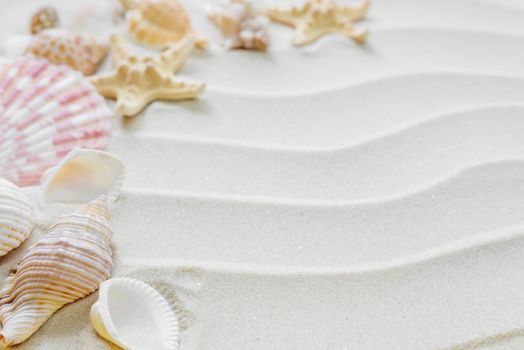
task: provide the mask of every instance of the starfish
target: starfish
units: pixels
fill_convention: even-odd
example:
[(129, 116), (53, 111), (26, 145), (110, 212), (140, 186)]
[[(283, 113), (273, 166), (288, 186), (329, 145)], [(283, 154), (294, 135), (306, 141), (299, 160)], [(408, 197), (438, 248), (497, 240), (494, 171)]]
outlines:
[(115, 35), (111, 36), (111, 48), (113, 63), (116, 67), (115, 72), (94, 77), (90, 80), (100, 93), (107, 98), (116, 99), (116, 110), (126, 116), (135, 116), (151, 102), (158, 99), (171, 100), (193, 99), (204, 90), (205, 84), (198, 82), (190, 82), (177, 79), (174, 73), (178, 71), (195, 47), (195, 40), (194, 36), (189, 35), (177, 44), (170, 47), (157, 56), (142, 56), (131, 54), (130, 50), (121, 37)]
[(268, 10), (268, 17), (273, 21), (293, 27), (297, 30), (292, 43), (296, 46), (302, 46), (315, 41), (324, 35), (331, 33), (340, 33), (350, 38), (359, 44), (364, 43), (368, 35), (368, 30), (358, 31), (354, 28), (353, 23), (364, 18), (369, 8), (370, 0), (365, 0), (360, 4), (355, 6), (339, 5), (333, 0), (307, 0), (303, 5), (286, 9), (272, 8)]

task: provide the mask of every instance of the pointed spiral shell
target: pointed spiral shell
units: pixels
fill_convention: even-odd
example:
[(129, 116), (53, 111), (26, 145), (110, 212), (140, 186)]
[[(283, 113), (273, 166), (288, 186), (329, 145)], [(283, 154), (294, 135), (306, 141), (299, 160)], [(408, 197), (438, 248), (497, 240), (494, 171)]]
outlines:
[(33, 334), (50, 316), (64, 305), (84, 297), (96, 291), (101, 283), (110, 277), (113, 263), (110, 244), (112, 233), (109, 226), (110, 213), (104, 198), (100, 198), (84, 206), (75, 213), (61, 217), (56, 224), (51, 227), (46, 235), (26, 252), (22, 259), (6, 279), (0, 293), (0, 320), (4, 328), (0, 331), (0, 341), (8, 346), (23, 342)]

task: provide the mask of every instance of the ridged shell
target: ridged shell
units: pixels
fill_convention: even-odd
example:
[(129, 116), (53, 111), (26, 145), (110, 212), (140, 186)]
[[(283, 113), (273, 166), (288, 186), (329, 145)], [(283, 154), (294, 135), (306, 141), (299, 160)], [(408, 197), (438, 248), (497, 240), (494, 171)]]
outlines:
[(90, 75), (94, 73), (98, 65), (107, 52), (107, 47), (99, 42), (94, 36), (70, 32), (62, 29), (49, 29), (41, 32), (35, 36), (27, 48), (26, 53), (40, 58), (44, 58), (55, 64), (66, 64), (72, 68), (83, 73), (85, 75)]
[(127, 20), (128, 30), (131, 36), (136, 42), (153, 47), (165, 47), (177, 43), (184, 37), (193, 31), (191, 25), (190, 20), (185, 10), (177, 0), (144, 0), (139, 3), (137, 8), (130, 10), (127, 14)]
[(0, 168), (0, 176), (20, 186), (37, 185), (45, 171), (56, 164), (74, 148), (104, 149), (108, 143), (112, 127), (111, 119), (112, 114), (103, 98), (89, 82), (79, 73), (64, 65), (59, 66), (53, 65), (45, 60), (26, 57), (21, 57), (4, 67), (0, 74)]
[(84, 206), (74, 213), (60, 218), (56, 224), (51, 227), (46, 235), (38, 242), (27, 250), (19, 263), (6, 279), (0, 293), (0, 319), (3, 327), (0, 333), (0, 342), (8, 346), (18, 344), (26, 340), (55, 312), (63, 306), (86, 296), (96, 291), (101, 283), (110, 277), (113, 264), (110, 244), (112, 235), (109, 225), (110, 213), (103, 197)]
[(179, 346), (179, 328), (176, 316), (166, 300), (153, 288), (146, 283), (129, 278), (112, 278), (100, 284), (99, 299), (91, 308), (91, 320), (94, 327), (101, 336), (126, 350), (139, 349), (172, 350), (177, 350)]
[(4, 256), (12, 250), (16, 248), (28, 238), (35, 224), (35, 219), (29, 197), (17, 186), (6, 180), (0, 178), (0, 256)]

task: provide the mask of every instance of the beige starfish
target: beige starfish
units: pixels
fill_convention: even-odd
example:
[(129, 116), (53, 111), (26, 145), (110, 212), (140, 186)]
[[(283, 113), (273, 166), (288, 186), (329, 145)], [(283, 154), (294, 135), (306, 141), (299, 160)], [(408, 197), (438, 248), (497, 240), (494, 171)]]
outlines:
[(93, 77), (91, 81), (100, 93), (105, 97), (117, 100), (116, 110), (126, 116), (133, 116), (137, 114), (151, 102), (158, 99), (171, 100), (179, 100), (196, 98), (205, 88), (205, 84), (200, 82), (190, 82), (177, 79), (174, 73), (178, 71), (195, 47), (195, 40), (194, 36), (188, 36), (176, 45), (170, 47), (157, 56), (145, 56), (133, 55), (121, 37), (115, 35), (111, 36), (111, 48), (113, 63), (116, 67), (116, 71), (110, 74)]
[(352, 39), (357, 43), (364, 43), (368, 35), (368, 30), (358, 31), (353, 27), (353, 22), (363, 19), (367, 13), (370, 5), (370, 0), (365, 0), (360, 4), (355, 6), (339, 5), (333, 0), (307, 0), (302, 6), (285, 9), (272, 8), (268, 10), (268, 17), (273, 21), (296, 28), (296, 33), (292, 44), (299, 46), (308, 44), (318, 39), (322, 36), (331, 33), (340, 33)]

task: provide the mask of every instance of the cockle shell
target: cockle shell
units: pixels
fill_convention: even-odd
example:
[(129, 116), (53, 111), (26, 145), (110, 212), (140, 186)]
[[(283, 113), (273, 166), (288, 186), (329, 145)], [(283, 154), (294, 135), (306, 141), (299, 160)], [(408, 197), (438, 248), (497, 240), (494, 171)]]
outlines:
[(36, 34), (46, 29), (57, 27), (59, 23), (57, 11), (52, 7), (43, 7), (34, 14), (31, 19), (30, 31), (32, 34)]
[(209, 7), (208, 12), (208, 16), (213, 23), (220, 29), (224, 37), (223, 46), (229, 49), (235, 49), (266, 50), (269, 44), (269, 38), (268, 27), (269, 19), (259, 11), (256, 10), (252, 3), (248, 0), (229, 0), (216, 7)]
[(112, 114), (105, 101), (91, 84), (79, 73), (64, 65), (59, 66), (53, 65), (45, 60), (26, 57), (20, 57), (0, 70), (0, 164), (0, 176), (20, 186), (26, 186), (38, 184), (43, 173), (58, 162), (74, 148), (83, 148), (102, 149), (107, 146), (112, 128), (111, 118)]
[(72, 68), (83, 73), (85, 75), (90, 75), (94, 73), (98, 65), (105, 55), (107, 51), (107, 47), (99, 42), (94, 36), (70, 32), (62, 29), (49, 29), (41, 32), (34, 37), (26, 49), (26, 54), (30, 54), (36, 57), (43, 58), (55, 64), (66, 64)]
[(57, 165), (49, 170), (44, 174), (42, 183), (39, 189), (39, 201), (42, 208), (49, 203), (86, 203), (104, 195), (109, 206), (114, 203), (119, 195), (125, 178), (125, 170), (123, 162), (117, 157), (109, 153), (97, 150), (83, 149), (74, 149)]
[(112, 278), (100, 284), (99, 299), (91, 308), (91, 320), (95, 329), (101, 336), (126, 350), (152, 349), (159, 350), (177, 350), (179, 346), (179, 328), (176, 316), (166, 300), (152, 287), (140, 281), (129, 278)]
[[(194, 34), (189, 17), (183, 7), (178, 0), (142, 0), (136, 4), (137, 7), (128, 11), (126, 16), (128, 29), (131, 37), (138, 43), (149, 46), (159, 48), (163, 48), (175, 44), (188, 35)], [(198, 39), (196, 45), (200, 47), (205, 46), (205, 40)]]
[(21, 343), (31, 336), (55, 312), (63, 306), (86, 296), (97, 290), (101, 282), (110, 277), (113, 264), (111, 247), (110, 246), (112, 234), (109, 224), (110, 213), (103, 197), (84, 206), (73, 214), (64, 216), (55, 223), (41, 240), (28, 249), (18, 264), (6, 279), (0, 293), (0, 320), (3, 327), (0, 333), (0, 343), (9, 346)]
[(0, 256), (4, 256), (12, 250), (16, 248), (28, 238), (35, 224), (35, 219), (30, 199), (27, 194), (22, 191), (19, 187), (4, 179), (0, 179)]

